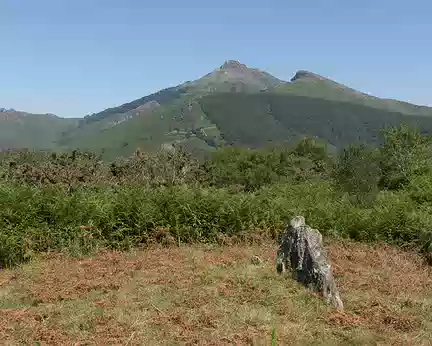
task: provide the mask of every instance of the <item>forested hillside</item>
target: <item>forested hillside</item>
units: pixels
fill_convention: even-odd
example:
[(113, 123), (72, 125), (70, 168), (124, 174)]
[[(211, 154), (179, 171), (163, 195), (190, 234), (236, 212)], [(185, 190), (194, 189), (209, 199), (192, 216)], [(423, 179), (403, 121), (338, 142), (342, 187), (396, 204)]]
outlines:
[(205, 97), (200, 102), (205, 113), (211, 122), (216, 124), (227, 143), (231, 145), (257, 147), (294, 139), (304, 136), (315, 136), (326, 141), (340, 149), (350, 144), (365, 144), (376, 145), (380, 143), (380, 133), (383, 128), (390, 127), (403, 123), (420, 128), (423, 134), (432, 134), (432, 117), (413, 116), (400, 113), (386, 111), (353, 103), (341, 102), (302, 96), (285, 95), (269, 93), (252, 94), (236, 93), (220, 93)]

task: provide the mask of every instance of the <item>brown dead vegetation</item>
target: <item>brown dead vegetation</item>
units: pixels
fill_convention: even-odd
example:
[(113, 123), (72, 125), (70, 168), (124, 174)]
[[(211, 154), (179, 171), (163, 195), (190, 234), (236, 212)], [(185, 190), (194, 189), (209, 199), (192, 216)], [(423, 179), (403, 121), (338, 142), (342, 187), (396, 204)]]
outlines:
[[(191, 345), (252, 344), (271, 344), (273, 332), (279, 345), (325, 344), (410, 344), (427, 345), (432, 339), (432, 273), (419, 256), (386, 246), (373, 247), (357, 243), (333, 242), (329, 247), (331, 259), (345, 305), (345, 312), (336, 312), (324, 305), (322, 301), (291, 280), (277, 276), (274, 267), (276, 245), (272, 243), (257, 245), (237, 245), (217, 247), (195, 246), (162, 248), (158, 247), (126, 253), (103, 252), (92, 258), (75, 259), (62, 255), (50, 255), (14, 270), (5, 270), (0, 273), (0, 340), (7, 345), (39, 343), (43, 345), (126, 345), (187, 344)], [(257, 254), (263, 261), (262, 265), (251, 265), (251, 258)]]

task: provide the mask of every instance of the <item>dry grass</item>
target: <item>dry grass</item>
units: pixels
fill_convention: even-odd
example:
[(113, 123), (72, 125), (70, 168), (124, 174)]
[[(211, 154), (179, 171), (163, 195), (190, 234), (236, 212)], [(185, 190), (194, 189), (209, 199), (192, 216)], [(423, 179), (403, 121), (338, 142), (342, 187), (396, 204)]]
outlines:
[[(9, 345), (38, 343), (44, 345), (113, 345), (201, 344), (206, 345), (243, 344), (270, 345), (274, 333), (278, 344), (289, 345), (318, 344), (322, 345), (353, 344), (407, 345), (411, 344), (428, 345), (432, 339), (432, 270), (422, 264), (420, 257), (388, 247), (373, 247), (351, 243), (332, 243), (329, 248), (346, 309), (343, 313), (332, 311), (317, 298), (291, 280), (275, 275), (274, 264), (276, 245), (269, 243), (258, 246), (205, 247), (201, 246), (154, 248), (128, 253), (104, 252), (93, 258), (75, 259), (60, 255), (51, 255), (17, 269), (0, 272), (0, 340)], [(265, 261), (262, 265), (251, 265), (251, 259), (256, 254)]]

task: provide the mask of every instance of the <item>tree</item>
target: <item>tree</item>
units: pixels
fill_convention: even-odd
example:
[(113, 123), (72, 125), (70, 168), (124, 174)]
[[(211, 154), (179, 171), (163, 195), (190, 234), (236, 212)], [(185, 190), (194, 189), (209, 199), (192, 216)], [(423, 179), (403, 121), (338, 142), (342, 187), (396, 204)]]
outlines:
[(303, 163), (303, 165), (299, 162), (300, 167), (306, 164), (307, 169), (319, 174), (324, 175), (329, 171), (329, 167), (331, 167), (331, 159), (328, 152), (327, 148), (327, 144), (323, 141), (319, 140), (309, 137), (305, 137), (297, 143), (293, 151), (293, 152), (297, 157), (307, 159)]
[(351, 146), (343, 150), (340, 154), (333, 173), (333, 179), (340, 189), (353, 195), (359, 203), (369, 202), (374, 199), (378, 190), (378, 185), (381, 175), (379, 164), (379, 152), (368, 149), (364, 144), (359, 146)]
[(428, 171), (429, 167), (428, 158), (430, 158), (430, 138), (421, 135), (418, 129), (412, 128), (402, 124), (400, 127), (388, 129), (384, 134), (384, 144), (381, 148), (381, 163), (382, 177), (380, 183), (382, 187), (390, 189), (398, 189), (406, 186), (413, 177), (417, 175), (423, 174)]

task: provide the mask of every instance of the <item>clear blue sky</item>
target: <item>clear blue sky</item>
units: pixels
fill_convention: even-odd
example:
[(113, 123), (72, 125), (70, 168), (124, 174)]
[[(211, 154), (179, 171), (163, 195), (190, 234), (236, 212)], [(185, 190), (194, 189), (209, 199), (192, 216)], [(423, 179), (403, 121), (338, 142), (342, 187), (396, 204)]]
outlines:
[(123, 0), (0, 0), (0, 107), (11, 107), (32, 112), (51, 112), (61, 116), (82, 116), (144, 96), (159, 89), (197, 78), (211, 71), (228, 59), (236, 59), (250, 66), (263, 69), (282, 79), (290, 79), (297, 69), (307, 69), (377, 96), (395, 98), (432, 106), (432, 0), (364, 0), (360, 1), (334, 0), (283, 0), (279, 1), (231, 0), (206, 1), (200, 0), (167, 1)]

